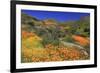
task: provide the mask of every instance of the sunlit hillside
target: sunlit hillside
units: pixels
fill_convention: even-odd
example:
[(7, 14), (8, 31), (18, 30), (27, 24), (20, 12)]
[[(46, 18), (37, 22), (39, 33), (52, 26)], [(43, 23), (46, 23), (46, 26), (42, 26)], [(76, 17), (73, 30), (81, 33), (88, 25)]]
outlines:
[(41, 62), (58, 61), (65, 61), (82, 60), (86, 60), (90, 58), (90, 38), (89, 40), (90, 34), (90, 22), (89, 16), (82, 17), (80, 20), (74, 21), (72, 20), (64, 22), (60, 22), (53, 19), (41, 20), (40, 20), (36, 18), (23, 13), (21, 15), (22, 32), (21, 33), (22, 40), (21, 56), (21, 61), (22, 63), (33, 62)]

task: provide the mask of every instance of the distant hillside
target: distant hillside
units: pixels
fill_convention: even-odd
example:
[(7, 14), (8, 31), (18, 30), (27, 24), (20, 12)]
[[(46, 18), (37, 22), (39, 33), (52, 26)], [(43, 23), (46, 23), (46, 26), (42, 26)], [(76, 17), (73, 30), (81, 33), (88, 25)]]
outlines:
[(23, 13), (21, 13), (21, 21), (22, 19), (21, 23), (25, 24), (34, 20), (37, 21), (39, 20), (35, 18)]
[(39, 20), (37, 18), (29, 16), (29, 15), (23, 13), (22, 12), (21, 17), (22, 22), (21, 20), (22, 27), (22, 31), (23, 30), (36, 33), (37, 35), (43, 37), (45, 41), (45, 39), (47, 39), (51, 41), (52, 42), (53, 40), (57, 40), (57, 42), (59, 38), (63, 38), (67, 36), (75, 34), (76, 35), (80, 35), (84, 36), (89, 37), (90, 33), (90, 18), (91, 17), (87, 16), (80, 18), (80, 20), (75, 21), (71, 20), (66, 22), (60, 22), (53, 19)]

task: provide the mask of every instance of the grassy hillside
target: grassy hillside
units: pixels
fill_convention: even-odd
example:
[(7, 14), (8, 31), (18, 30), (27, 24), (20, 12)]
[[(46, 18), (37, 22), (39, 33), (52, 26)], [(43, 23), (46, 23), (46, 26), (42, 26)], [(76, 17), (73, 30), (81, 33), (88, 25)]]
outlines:
[[(53, 19), (40, 20), (34, 17), (32, 17), (26, 14), (22, 13), (21, 15), (22, 35), (22, 48), (21, 55), (22, 63), (29, 62), (39, 62), (54, 61), (75, 60), (82, 60), (89, 59), (89, 51), (90, 51), (89, 47), (90, 43), (89, 44), (90, 27), (90, 22), (89, 16), (83, 17), (79, 20), (75, 21), (71, 20), (72, 21), (62, 22), (56, 21)], [(81, 47), (83, 48), (80, 48)]]

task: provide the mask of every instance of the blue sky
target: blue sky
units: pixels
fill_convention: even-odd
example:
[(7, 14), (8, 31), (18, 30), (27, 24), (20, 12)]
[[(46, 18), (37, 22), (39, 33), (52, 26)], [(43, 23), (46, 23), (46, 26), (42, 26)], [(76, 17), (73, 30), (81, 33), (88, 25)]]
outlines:
[(23, 14), (24, 13), (27, 14), (40, 20), (51, 19), (55, 19), (56, 21), (63, 22), (71, 20), (78, 20), (82, 17), (91, 15), (88, 13), (84, 13), (80, 12), (82, 13), (76, 12), (78, 13), (74, 12), (60, 12), (56, 11), (58, 12), (54, 11), (45, 11), (31, 10), (21, 10)]

